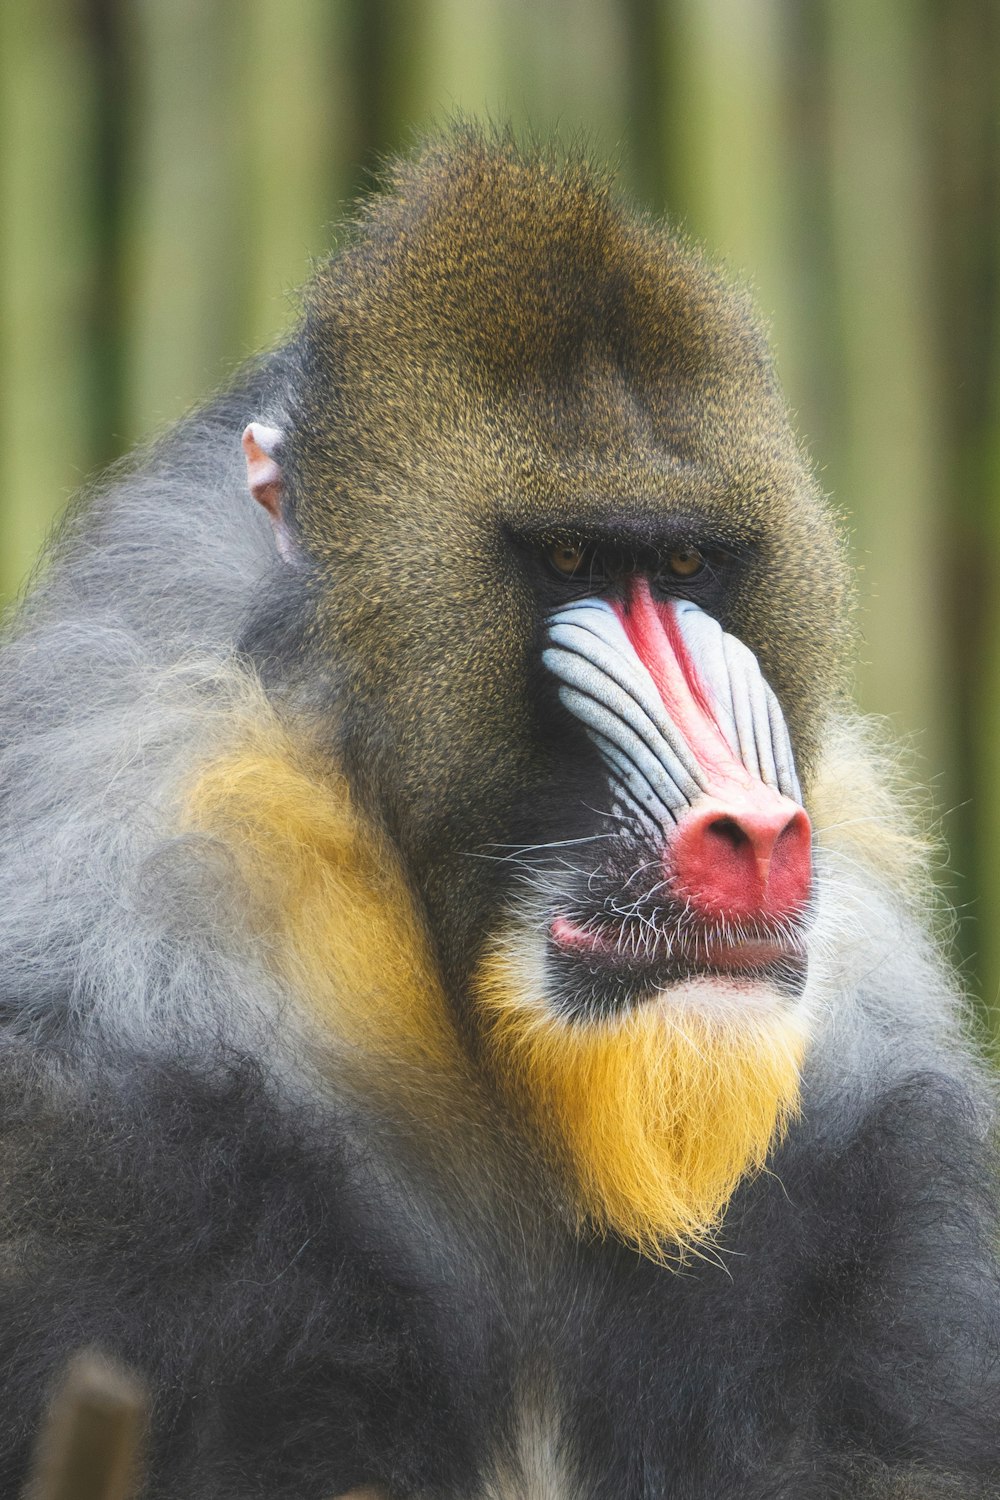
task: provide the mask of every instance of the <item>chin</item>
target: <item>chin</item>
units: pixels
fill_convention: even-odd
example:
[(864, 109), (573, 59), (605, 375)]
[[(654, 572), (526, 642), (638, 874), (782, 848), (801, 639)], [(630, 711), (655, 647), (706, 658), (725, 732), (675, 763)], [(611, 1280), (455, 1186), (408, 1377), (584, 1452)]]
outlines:
[(716, 961), (664, 968), (662, 953), (654, 964), (616, 954), (613, 962), (567, 950), (565, 929), (522, 922), (504, 932), (480, 965), (474, 986), (487, 1059), (499, 1087), (531, 1122), (556, 1171), (564, 1177), (579, 1222), (618, 1236), (657, 1260), (675, 1258), (723, 1234), (726, 1206), (741, 1180), (762, 1170), (798, 1112), (800, 1072), (810, 1036), (804, 958), (791, 967), (745, 949), (728, 968)]
[(662, 1009), (665, 1017), (682, 1014), (702, 1018), (706, 1021), (733, 1028), (794, 1016), (797, 1027), (807, 1022), (804, 984), (793, 995), (786, 985), (777, 983), (765, 973), (729, 975), (716, 973), (699, 975), (674, 982), (655, 992), (649, 1003)]

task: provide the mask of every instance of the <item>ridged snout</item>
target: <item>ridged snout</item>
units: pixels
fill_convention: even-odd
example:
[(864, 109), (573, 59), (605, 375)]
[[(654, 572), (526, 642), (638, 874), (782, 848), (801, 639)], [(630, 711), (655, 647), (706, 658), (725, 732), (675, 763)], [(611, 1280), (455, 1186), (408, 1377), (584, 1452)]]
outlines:
[(811, 826), (801, 802), (788, 731), (776, 697), (765, 681), (753, 653), (691, 601), (654, 601), (645, 580), (638, 580), (620, 605), (599, 598), (577, 601), (552, 617), (544, 661), (560, 680), (560, 700), (585, 725), (608, 770), (615, 809), (654, 836), (663, 848), (664, 878), (674, 897), (705, 920), (784, 920), (799, 915), (809, 898), (812, 877)]

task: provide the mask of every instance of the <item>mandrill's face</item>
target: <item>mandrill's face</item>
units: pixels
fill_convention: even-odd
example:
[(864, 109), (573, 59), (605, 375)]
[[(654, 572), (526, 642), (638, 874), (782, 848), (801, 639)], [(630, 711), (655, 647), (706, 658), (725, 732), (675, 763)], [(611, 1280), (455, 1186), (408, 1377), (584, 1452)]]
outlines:
[[(399, 548), (398, 581), (409, 557), (434, 557), (434, 568), (394, 595), (406, 626), (393, 629), (394, 655), (382, 674), (359, 680), (352, 693), (345, 753), (356, 786), (388, 825), (425, 906), (453, 1005), (476, 1057), (573, 1183), (579, 1214), (658, 1255), (711, 1234), (739, 1179), (759, 1167), (795, 1109), (808, 1025), (805, 988), (812, 881), (811, 833), (783, 706), (739, 632), (764, 618), (759, 580), (770, 576), (767, 529), (711, 505), (686, 504), (682, 518), (639, 497), (626, 513), (578, 502), (553, 524), (515, 498), (495, 522), (428, 505), (434, 534), (386, 540)], [(351, 586), (347, 575), (326, 597), (344, 604)], [(338, 628), (349, 642), (353, 615)]]
[(471, 1051), (575, 1180), (581, 1214), (655, 1251), (708, 1234), (741, 1175), (759, 1166), (795, 1105), (805, 1036), (812, 869), (810, 826), (800, 786), (843, 675), (845, 572), (836, 530), (792, 436), (763, 338), (744, 301), (668, 233), (629, 216), (599, 180), (475, 145), (443, 167), (430, 195), (383, 199), (362, 237), (323, 272), (312, 288), (302, 346), (302, 382), (288, 442), (290, 530), (315, 578), (315, 639), (336, 667), (336, 753), (359, 799), (389, 833), (422, 905), (452, 1009)]
[[(592, 804), (600, 822), (555, 869), (554, 892), (545, 910), (547, 989), (568, 1015), (611, 1015), (684, 980), (714, 979), (717, 987), (765, 985), (794, 996), (803, 986), (806, 963), (803, 931), (811, 885), (810, 824), (803, 807), (789, 735), (782, 711), (753, 654), (696, 603), (699, 577), (713, 567), (708, 555), (692, 545), (668, 554), (665, 567), (652, 574), (637, 566), (607, 578), (600, 587), (550, 614), (542, 660), (557, 681), (560, 704), (582, 727), (601, 764)], [(551, 549), (554, 565), (571, 578), (595, 567), (584, 547), (569, 545)]]

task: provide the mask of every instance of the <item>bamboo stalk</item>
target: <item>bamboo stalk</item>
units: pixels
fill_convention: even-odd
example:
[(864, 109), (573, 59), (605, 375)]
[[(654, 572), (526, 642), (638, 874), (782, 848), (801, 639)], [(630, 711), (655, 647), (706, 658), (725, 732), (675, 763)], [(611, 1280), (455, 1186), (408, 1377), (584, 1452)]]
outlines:
[(242, 327), (244, 348), (250, 352), (274, 343), (296, 315), (291, 293), (308, 277), (311, 259), (330, 249), (328, 225), (347, 186), (353, 137), (351, 132), (345, 0), (244, 0), (239, 36), (241, 54), (238, 92), (245, 131), (239, 174), (244, 232), (237, 251), (247, 266), (247, 303)]
[(627, 154), (630, 68), (628, 18), (623, 6), (610, 0), (581, 0), (569, 7), (565, 0), (540, 0), (526, 8), (503, 6), (501, 16), (505, 69), (502, 79), (505, 106), (513, 119), (544, 137), (557, 134), (565, 143), (583, 141), (596, 157), (619, 163), (630, 172)]
[(87, 37), (80, 8), (71, 0), (39, 0), (0, 6), (0, 130), (4, 145), (0, 158), (0, 342), (3, 351), (0, 408), (4, 470), (2, 497), (3, 546), (0, 550), (0, 595), (10, 596), (22, 582), (51, 523), (92, 462), (89, 398), (89, 330), (95, 269), (95, 236), (88, 192), (93, 156), (95, 109)]
[(799, 405), (812, 385), (810, 365), (816, 357), (816, 327), (810, 327), (809, 295), (793, 154), (795, 149), (788, 102), (788, 24), (782, 0), (673, 0), (665, 29), (666, 75), (659, 144), (667, 164), (671, 215), (706, 243), (712, 255), (721, 255), (737, 275), (750, 277), (762, 312), (769, 321), (779, 370), (794, 405)]
[[(386, 82), (407, 107), (387, 120), (386, 145), (407, 144), (413, 134), (442, 124), (457, 113), (517, 125), (544, 138), (554, 133), (574, 142), (583, 134), (598, 155), (618, 157), (627, 134), (628, 37), (622, 8), (609, 0), (579, 0), (569, 11), (564, 0), (537, 0), (530, 6), (512, 6), (504, 0), (423, 0), (409, 8), (408, 20), (385, 58)], [(392, 0), (382, 0), (383, 7), (393, 13)]]
[(143, 438), (181, 412), (221, 379), (226, 361), (232, 362), (238, 351), (240, 311), (245, 304), (244, 253), (240, 207), (240, 171), (246, 115), (259, 102), (239, 96), (236, 40), (243, 12), (235, 0), (139, 0), (124, 12), (130, 73), (134, 80), (128, 177), (124, 214), (125, 425), (129, 439)]
[(828, 0), (831, 216), (845, 386), (843, 452), (836, 462), (839, 496), (854, 518), (856, 552), (865, 568), (862, 623), (868, 658), (860, 682), (863, 705), (892, 717), (895, 727), (912, 737), (942, 802), (953, 797), (953, 700), (946, 663), (943, 611), (935, 606), (933, 581), (939, 573), (941, 520), (937, 500), (943, 464), (931, 324), (930, 214), (921, 149), (921, 106), (917, 14), (905, 1)]
[(138, 1492), (140, 1447), (147, 1418), (147, 1400), (141, 1386), (130, 1374), (94, 1352), (83, 1352), (71, 1360), (62, 1383), (51, 1404), (40, 1435), (35, 1467), (24, 1494), (24, 1500), (128, 1500)]
[[(503, 26), (503, 10), (500, 0), (424, 0), (419, 54), (416, 59), (415, 94), (411, 101), (415, 114), (412, 124), (423, 128), (440, 122), (457, 111), (479, 117), (503, 112), (509, 78)], [(534, 25), (534, 11), (522, 17), (528, 28)]]
[[(972, 81), (978, 86), (971, 121), (965, 123), (977, 139), (978, 162), (961, 135), (957, 144), (964, 154), (956, 166), (965, 172), (970, 211), (961, 224), (969, 244), (993, 261), (991, 279), (988, 266), (974, 314), (978, 322), (985, 304), (988, 314), (986, 346), (975, 366), (967, 347), (965, 383), (981, 379), (988, 393), (981, 410), (977, 409), (976, 390), (960, 389), (960, 400), (967, 427), (960, 471), (969, 486), (965, 509), (966, 535), (974, 539), (973, 556), (955, 558), (969, 607), (960, 621), (959, 646), (966, 664), (973, 783), (969, 822), (975, 873), (975, 957), (982, 1007), (991, 1029), (995, 1059), (1000, 1060), (1000, 824), (1000, 302), (995, 291), (1000, 268), (1000, 119), (995, 105), (1000, 81), (1000, 17), (987, 2), (964, 6), (964, 50), (953, 73), (957, 93), (967, 111), (970, 101), (963, 96)], [(985, 220), (978, 218), (983, 199), (992, 206)]]

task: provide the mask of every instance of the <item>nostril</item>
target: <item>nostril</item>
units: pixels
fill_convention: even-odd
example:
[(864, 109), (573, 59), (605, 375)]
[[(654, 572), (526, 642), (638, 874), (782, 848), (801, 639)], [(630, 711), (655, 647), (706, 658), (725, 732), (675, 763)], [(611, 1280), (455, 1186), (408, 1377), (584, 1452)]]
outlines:
[(735, 850), (753, 842), (750, 836), (735, 818), (728, 816), (714, 818), (705, 828), (706, 834), (724, 841)]
[(783, 846), (803, 838), (808, 843), (811, 838), (811, 829), (806, 816), (798, 811), (790, 817), (785, 825), (780, 831), (775, 842), (775, 853), (779, 852)]

